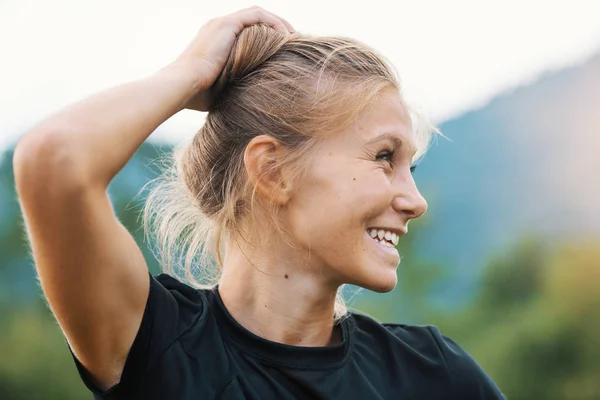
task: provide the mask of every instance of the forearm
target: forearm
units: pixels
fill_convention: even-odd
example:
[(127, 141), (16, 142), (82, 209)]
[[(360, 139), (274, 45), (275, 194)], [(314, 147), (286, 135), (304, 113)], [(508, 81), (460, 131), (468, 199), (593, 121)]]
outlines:
[[(41, 167), (55, 159), (63, 161), (67, 159), (69, 163), (63, 163), (79, 177), (89, 183), (107, 186), (117, 173), (122, 169), (138, 148), (156, 128), (173, 115), (184, 108), (185, 104), (201, 89), (197, 87), (198, 80), (189, 73), (181, 73), (178, 69), (182, 67), (173, 64), (146, 78), (117, 86), (100, 92), (82, 100), (56, 113), (40, 123), (22, 138), (18, 147), (23, 143), (21, 158), (36, 157), (35, 163)], [(27, 155), (27, 143), (35, 143), (33, 152)]]

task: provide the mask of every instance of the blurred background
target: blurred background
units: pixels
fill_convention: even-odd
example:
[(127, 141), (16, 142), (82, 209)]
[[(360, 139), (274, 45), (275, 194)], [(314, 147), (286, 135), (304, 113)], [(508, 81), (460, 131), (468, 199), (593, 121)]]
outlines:
[[(600, 155), (600, 3), (596, 1), (452, 1), (389, 2), (374, 0), (354, 5), (341, 1), (271, 1), (259, 4), (289, 20), (301, 32), (355, 37), (382, 52), (398, 69), (406, 98), (435, 122), (449, 139), (438, 138), (415, 172), (415, 178), (430, 206), (427, 215), (411, 225), (411, 232), (400, 241), (399, 286), (386, 295), (352, 291), (352, 307), (385, 322), (434, 324), (468, 350), (491, 376), (509, 399), (600, 399)], [(0, 2), (0, 111), (0, 399), (80, 399), (92, 397), (79, 379), (64, 338), (45, 303), (36, 276), (15, 192), (12, 165), (13, 148), (21, 135), (50, 113), (97, 90), (154, 73), (177, 56), (207, 19), (254, 4), (227, 0), (214, 5), (196, 1), (54, 1), (4, 0)], [(192, 136), (202, 123), (204, 115), (184, 110), (159, 127), (109, 186), (115, 212), (143, 250), (153, 274), (161, 271), (144, 240), (138, 217), (145, 197), (141, 187), (160, 172), (152, 162), (179, 141)]]

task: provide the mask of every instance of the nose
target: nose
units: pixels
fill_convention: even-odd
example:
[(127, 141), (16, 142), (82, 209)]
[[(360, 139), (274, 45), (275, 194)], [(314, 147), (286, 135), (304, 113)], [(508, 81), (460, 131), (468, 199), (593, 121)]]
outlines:
[(398, 177), (396, 183), (396, 191), (392, 205), (396, 212), (403, 213), (407, 215), (409, 219), (415, 219), (421, 217), (427, 210), (428, 206), (427, 202), (418, 189), (412, 175), (407, 175), (409, 176)]

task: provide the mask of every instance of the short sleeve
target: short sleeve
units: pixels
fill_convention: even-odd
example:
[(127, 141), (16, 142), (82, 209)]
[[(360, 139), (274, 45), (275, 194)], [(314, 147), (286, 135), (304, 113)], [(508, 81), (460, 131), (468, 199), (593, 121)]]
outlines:
[(159, 360), (164, 353), (181, 335), (187, 331), (202, 314), (205, 307), (205, 297), (200, 295), (197, 290), (165, 274), (155, 277), (150, 274), (150, 287), (147, 301), (140, 327), (132, 345), (125, 363), (120, 382), (106, 391), (102, 391), (94, 385), (93, 381), (83, 366), (70, 350), (81, 378), (88, 389), (94, 394), (94, 398), (104, 400), (121, 399), (133, 397), (146, 370)]
[(460, 400), (466, 399), (471, 400), (506, 400), (497, 386), (493, 381), (470, 355), (466, 351), (450, 338), (441, 334), (436, 327), (430, 325), (429, 329), (435, 340), (443, 357), (454, 385), (455, 390), (453, 399)]

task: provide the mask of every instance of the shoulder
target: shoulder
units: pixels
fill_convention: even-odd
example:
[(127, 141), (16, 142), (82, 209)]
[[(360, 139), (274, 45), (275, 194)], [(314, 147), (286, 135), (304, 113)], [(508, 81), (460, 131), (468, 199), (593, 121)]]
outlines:
[(206, 306), (207, 299), (206, 298), (208, 291), (197, 289), (183, 282), (168, 274), (163, 273), (155, 276), (151, 276), (150, 289), (150, 299), (155, 301), (156, 305), (163, 306), (168, 309), (163, 311), (177, 311), (176, 316), (180, 319), (188, 316), (192, 317), (201, 313)]
[(465, 350), (452, 339), (447, 336), (442, 334), (436, 326), (429, 326), (428, 328), (435, 340), (441, 354), (444, 359), (450, 374), (459, 393), (470, 394), (473, 398), (490, 399), (502, 399), (504, 398), (499, 389), (488, 375), (466, 350)]
[[(165, 371), (164, 365), (170, 365), (173, 360), (181, 360), (184, 356), (174, 344), (188, 332), (202, 325), (206, 326), (208, 305), (207, 295), (210, 291), (197, 289), (167, 274), (153, 275), (148, 272), (150, 279), (149, 294), (140, 326), (125, 362), (119, 383), (104, 392), (98, 388), (78, 359), (72, 354), (79, 373), (85, 385), (99, 398), (134, 398), (136, 391), (142, 386), (142, 382), (147, 382), (147, 376), (152, 370), (163, 371), (163, 376), (171, 376), (169, 371)], [(156, 383), (161, 380), (156, 378)]]
[(152, 334), (152, 343), (159, 355), (175, 341), (193, 329), (201, 329), (212, 320), (209, 304), (209, 298), (213, 295), (212, 290), (198, 289), (165, 273), (150, 277), (150, 291), (142, 323), (141, 330)]
[(442, 334), (436, 326), (431, 325), (415, 326), (392, 324), (384, 324), (388, 329), (396, 335), (408, 337), (422, 345), (428, 345), (435, 346), (444, 364), (453, 383), (454, 391), (459, 398), (478, 399), (505, 399), (498, 387), (488, 375), (466, 350), (459, 345), (452, 339), (447, 336)]
[(184, 298), (192, 302), (201, 302), (203, 301), (206, 290), (197, 289), (185, 282), (165, 273), (162, 273), (157, 275), (151, 275), (151, 286), (160, 286), (160, 290), (167, 290), (173, 295), (175, 295), (183, 299)]
[(416, 325), (381, 323), (367, 315), (359, 313), (352, 313), (351, 318), (354, 326), (353, 333), (355, 345), (360, 347), (369, 346), (371, 351), (391, 355), (390, 361), (395, 361), (409, 368), (422, 366), (431, 372), (435, 369), (437, 374), (444, 375), (449, 378), (446, 364), (440, 351), (440, 347), (432, 333), (432, 327), (425, 325)]
[(390, 323), (380, 323), (368, 316), (360, 314), (351, 314), (357, 326), (357, 331), (374, 338), (370, 343), (388, 352), (402, 352), (402, 359), (412, 367), (417, 367), (438, 377), (446, 376), (451, 389), (457, 398), (474, 399), (505, 399), (494, 382), (468, 353), (452, 339), (442, 334), (436, 326), (430, 325), (414, 325)]
[[(398, 343), (424, 353), (432, 353), (439, 354), (439, 347), (432, 333), (432, 329), (438, 329), (428, 325), (412, 325), (392, 323), (380, 323), (373, 318), (365, 314), (359, 313), (352, 313), (351, 316), (358, 336), (365, 335), (373, 337), (377, 337), (393, 343)], [(381, 339), (375, 343), (382, 344)]]

